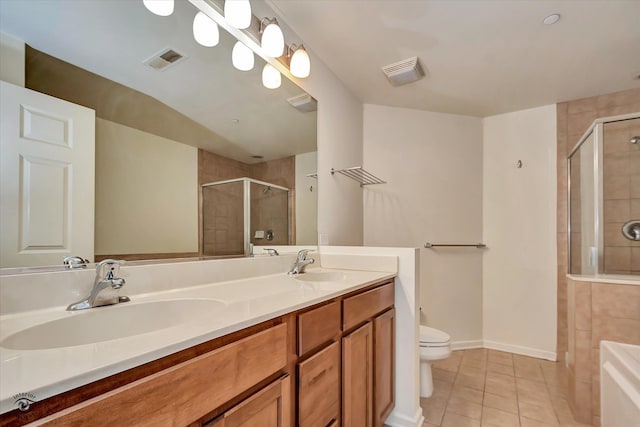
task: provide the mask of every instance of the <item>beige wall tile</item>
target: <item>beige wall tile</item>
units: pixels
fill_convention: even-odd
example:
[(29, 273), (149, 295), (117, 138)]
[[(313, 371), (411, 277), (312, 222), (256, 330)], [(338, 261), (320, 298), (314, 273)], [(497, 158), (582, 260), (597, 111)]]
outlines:
[(585, 282), (577, 282), (575, 286), (575, 328), (584, 331), (591, 331), (591, 283)]
[(598, 349), (592, 348), (591, 353), (591, 357), (592, 367), (591, 371), (592, 383), (597, 382), (599, 382), (600, 376), (600, 350)]
[(640, 320), (640, 287), (632, 285), (613, 284), (601, 283), (593, 283), (592, 287), (593, 299), (593, 311), (594, 315), (621, 318), (626, 318)]
[(579, 139), (585, 132), (593, 122), (598, 117), (598, 113), (595, 111), (586, 111), (582, 112), (573, 114), (568, 114), (568, 123), (567, 130), (569, 137), (568, 143), (572, 148), (577, 143)]
[(606, 246), (604, 252), (604, 264), (605, 272), (610, 274), (616, 272), (629, 272), (631, 268), (631, 247), (624, 247)]
[(570, 114), (580, 113), (587, 112), (592, 112), (597, 113), (598, 105), (596, 97), (590, 97), (571, 101), (565, 104), (567, 105), (567, 113)]
[(604, 205), (604, 223), (623, 223), (629, 220), (631, 213), (631, 204), (630, 200), (626, 199), (619, 200), (605, 200)]
[(630, 211), (629, 215), (626, 219), (633, 218), (640, 218), (640, 198), (632, 198), (630, 201)]
[(605, 176), (604, 181), (604, 200), (619, 199), (629, 199), (631, 196), (631, 178), (627, 175), (620, 176)]
[(607, 340), (632, 344), (640, 345), (640, 320), (634, 319), (623, 319), (594, 315), (593, 319), (592, 344), (594, 348), (599, 348), (599, 344), (601, 340)]
[(575, 397), (574, 416), (576, 420), (587, 423), (591, 421), (592, 417), (591, 398), (591, 382), (587, 383), (579, 381), (576, 381)]
[(574, 370), (575, 376), (577, 380), (586, 381), (591, 382), (591, 331), (576, 330), (575, 366)]
[(592, 414), (595, 416), (600, 416), (600, 381), (592, 383)]
[(631, 185), (630, 196), (633, 200), (634, 199), (640, 198), (640, 175), (632, 175), (631, 178), (631, 182), (630, 187)]
[(640, 248), (636, 247), (632, 247), (634, 248), (631, 248), (631, 269), (632, 273), (636, 274), (640, 273)]
[[(632, 246), (631, 241), (625, 238), (621, 230), (624, 224), (623, 222), (609, 223), (604, 223), (604, 246), (607, 247), (613, 246), (622, 247), (628, 247)], [(628, 219), (624, 221), (626, 222), (629, 218), (627, 214)]]
[[(640, 89), (631, 89), (628, 90), (601, 95), (596, 97), (596, 101), (597, 109), (600, 110), (613, 107), (624, 106), (637, 103), (640, 99)], [(627, 108), (624, 113), (630, 113), (634, 111)]]

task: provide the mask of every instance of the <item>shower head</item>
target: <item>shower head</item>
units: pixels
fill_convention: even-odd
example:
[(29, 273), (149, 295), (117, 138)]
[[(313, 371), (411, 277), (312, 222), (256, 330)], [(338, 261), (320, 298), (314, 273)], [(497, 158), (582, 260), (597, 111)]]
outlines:
[(631, 144), (639, 144), (640, 142), (640, 136), (635, 136), (631, 138), (630, 141)]
[(268, 193), (271, 189), (271, 187), (270, 186), (266, 186), (262, 191), (263, 191), (263, 195), (264, 194)]

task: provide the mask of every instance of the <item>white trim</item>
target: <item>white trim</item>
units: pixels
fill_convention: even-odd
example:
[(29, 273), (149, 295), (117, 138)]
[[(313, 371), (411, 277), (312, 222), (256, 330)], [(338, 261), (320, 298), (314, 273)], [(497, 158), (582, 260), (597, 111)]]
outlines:
[(392, 412), (385, 422), (385, 426), (398, 427), (422, 427), (425, 420), (423, 414), (422, 408), (419, 406), (416, 412), (413, 417), (411, 417), (399, 414), (396, 411)]
[(467, 340), (465, 341), (455, 341), (451, 343), (451, 346), (452, 350), (459, 350), (468, 349), (483, 348), (483, 340)]
[(493, 349), (536, 358), (549, 360), (553, 361), (557, 361), (557, 353), (533, 348), (509, 344), (487, 340), (483, 340), (484, 348)]

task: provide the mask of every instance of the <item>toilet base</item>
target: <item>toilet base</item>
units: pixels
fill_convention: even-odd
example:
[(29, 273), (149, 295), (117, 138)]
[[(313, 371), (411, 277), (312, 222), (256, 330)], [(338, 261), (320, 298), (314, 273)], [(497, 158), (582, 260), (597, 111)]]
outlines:
[(432, 376), (431, 363), (420, 361), (420, 397), (425, 398), (431, 397), (433, 393), (433, 381)]

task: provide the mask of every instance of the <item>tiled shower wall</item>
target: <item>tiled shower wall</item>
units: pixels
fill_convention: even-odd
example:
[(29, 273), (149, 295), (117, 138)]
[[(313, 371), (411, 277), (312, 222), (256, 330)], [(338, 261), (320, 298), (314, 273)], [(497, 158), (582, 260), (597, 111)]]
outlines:
[(567, 254), (568, 237), (567, 232), (567, 155), (594, 120), (600, 117), (612, 116), (640, 111), (640, 89), (630, 90), (560, 103), (557, 106), (557, 180), (558, 184), (557, 199), (558, 213), (557, 217), (558, 271), (558, 290), (557, 294), (558, 302), (558, 316), (557, 351), (559, 359), (563, 359), (568, 349), (567, 282), (566, 275), (568, 271)]
[(608, 274), (640, 274), (640, 241), (634, 241), (626, 239), (621, 232), (624, 223), (630, 220), (640, 220), (640, 144), (630, 144), (631, 137), (640, 136), (640, 118), (636, 119), (604, 124), (604, 229), (604, 272)]
[(568, 279), (568, 351), (569, 383), (568, 400), (575, 417), (578, 421), (600, 426), (600, 391), (599, 350), (601, 339), (632, 344), (640, 344), (640, 286), (630, 285), (576, 281)]

